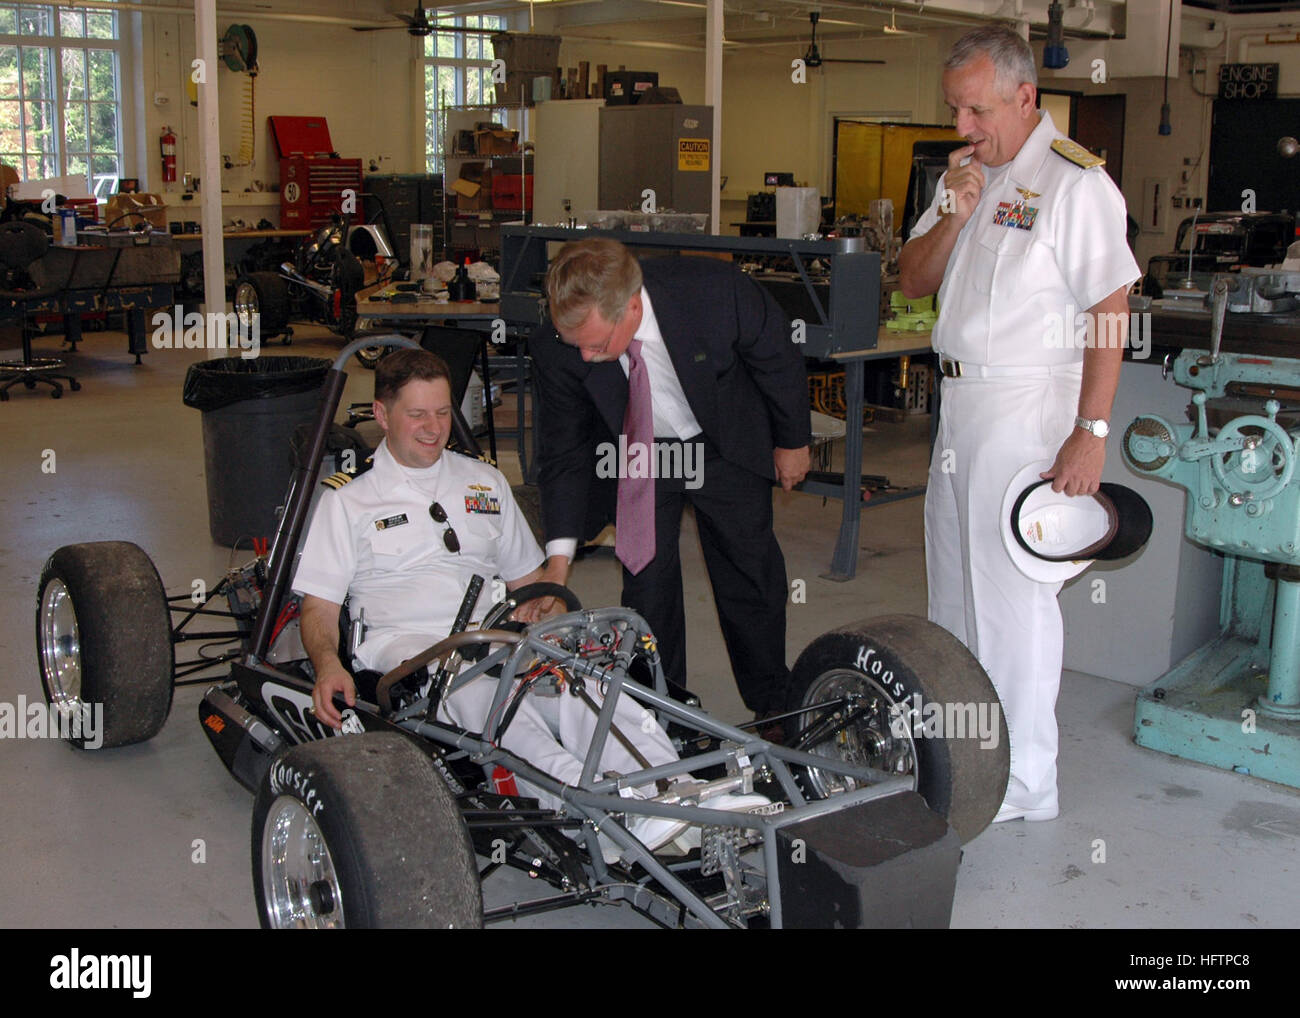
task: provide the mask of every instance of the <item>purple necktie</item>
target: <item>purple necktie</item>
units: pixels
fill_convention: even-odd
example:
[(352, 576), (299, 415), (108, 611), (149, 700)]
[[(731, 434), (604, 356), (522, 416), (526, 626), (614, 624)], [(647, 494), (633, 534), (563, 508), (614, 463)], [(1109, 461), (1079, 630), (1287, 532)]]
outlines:
[[(616, 555), (632, 575), (638, 574), (655, 556), (654, 482), (649, 470), (653, 448), (653, 418), (650, 385), (645, 363), (641, 357), (642, 342), (633, 338), (627, 349), (629, 368), (628, 377), (629, 391), (623, 426), (627, 452), (618, 486), (616, 529)], [(629, 465), (637, 463), (636, 473), (644, 476), (628, 477)]]

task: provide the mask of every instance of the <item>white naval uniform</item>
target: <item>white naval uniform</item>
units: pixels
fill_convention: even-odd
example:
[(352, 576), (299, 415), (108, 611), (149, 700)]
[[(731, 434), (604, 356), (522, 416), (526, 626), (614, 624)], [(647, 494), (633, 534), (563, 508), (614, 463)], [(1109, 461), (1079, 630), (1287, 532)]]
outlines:
[[(502, 474), (491, 466), (456, 453), (444, 452), (433, 466), (423, 470), (403, 467), (393, 459), (384, 441), (375, 452), (373, 468), (340, 489), (324, 493), (316, 507), (293, 583), (293, 589), (340, 605), (350, 593), (353, 616), (363, 609), (368, 634), (355, 655), (358, 666), (386, 672), (448, 635), (472, 574), (514, 581), (537, 569), (545, 560)], [(501, 745), (564, 783), (577, 782), (595, 723), (595, 714), (575, 696), (525, 698)], [(664, 732), (651, 720), (643, 725), (643, 710), (629, 697), (622, 697), (615, 714), (620, 727), (655, 766), (678, 758)], [(474, 732), (484, 729), (497, 681), (484, 675), (445, 699), (442, 717)], [(602, 760), (602, 770), (630, 771), (641, 769), (628, 752), (611, 737)], [(443, 507), (460, 543), (459, 555), (446, 550), (443, 535), (447, 525), (434, 522), (428, 510), (435, 500)], [(476, 604), (471, 621), (478, 622), (494, 601), (487, 582)], [(553, 808), (560, 803), (519, 779), (520, 790)], [(599, 703), (600, 696), (589, 683), (588, 689)]]
[[(974, 213), (960, 231), (944, 274), (932, 344), (940, 356), (961, 362), (962, 378), (943, 378), (940, 424), (929, 475), (925, 516), (929, 618), (952, 632), (974, 653), (989, 674), (1002, 701), (1011, 739), (1011, 774), (1006, 804), (1053, 815), (1058, 807), (1056, 779), (1057, 732), (1055, 706), (1062, 665), (1063, 625), (1057, 597), (1061, 583), (1035, 583), (1017, 570), (1000, 540), (1000, 510), (1005, 490), (1015, 473), (1035, 459), (1053, 460), (1074, 426), (1082, 375), (1083, 347), (1073, 345), (1075, 316), (1141, 276), (1126, 242), (1126, 207), (1121, 194), (1102, 167), (1084, 169), (1050, 149), (1053, 140), (1062, 136), (1044, 111), (1039, 124), (1008, 165), (982, 168), (987, 182)], [(927, 232), (937, 221), (944, 188), (941, 181), (934, 202), (912, 230), (912, 238)]]

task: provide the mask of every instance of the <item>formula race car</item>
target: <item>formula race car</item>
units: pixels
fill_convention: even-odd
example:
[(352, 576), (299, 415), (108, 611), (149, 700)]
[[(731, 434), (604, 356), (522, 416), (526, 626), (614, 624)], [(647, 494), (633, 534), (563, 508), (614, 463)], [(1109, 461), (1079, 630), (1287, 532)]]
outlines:
[[(621, 608), (584, 609), (568, 589), (539, 584), (502, 596), (476, 630), (464, 627), (480, 590), (472, 582), (452, 635), (387, 674), (357, 673), (357, 705), (345, 711), (342, 733), (320, 723), (310, 709), (312, 680), (287, 587), (344, 381), (342, 367), (362, 341), (343, 350), (329, 374), (309, 452), (293, 476), (283, 517), (269, 552), (220, 580), (207, 603), (224, 596), (228, 611), (192, 605), (189, 593), (169, 598), (150, 559), (133, 543), (108, 542), (61, 547), (49, 557), (40, 577), (36, 622), (41, 681), (74, 746), (87, 742), (78, 720), (102, 703), (97, 739), (107, 748), (150, 739), (167, 719), (174, 688), (214, 663), (176, 661), (197, 617), (222, 616), (232, 628), (202, 638), (232, 638), (228, 677), (207, 689), (199, 708), (200, 725), (232, 775), (254, 793), (250, 862), (263, 927), (475, 926), (585, 902), (626, 904), (664, 927), (944, 926), (949, 922), (961, 844), (984, 830), (1001, 804), (1009, 773), (1009, 741), (996, 694), (979, 664), (949, 633), (919, 618), (893, 615), (840, 628), (815, 639), (794, 666), (783, 744), (711, 718), (689, 694), (666, 683), (653, 634), (637, 613)], [(581, 782), (566, 785), (501, 746), (523, 695), (578, 696), (597, 716)], [(625, 696), (656, 715), (682, 759), (651, 768), (614, 721), (615, 705)], [(484, 732), (469, 731), (443, 721), (436, 709), (444, 696), (481, 675), (497, 684)], [(550, 883), (545, 896), (484, 910), (482, 884), (505, 866)], [(563, 598), (566, 612), (526, 626), (509, 618), (516, 605), (540, 596)], [(644, 766), (633, 773), (597, 772), (608, 739), (618, 739)], [(684, 834), (655, 852), (636, 836), (646, 817), (665, 819)], [(563, 803), (553, 810), (517, 793), (518, 778)], [(721, 799), (756, 792), (750, 813), (715, 808)], [(366, 345), (415, 345), (399, 337), (366, 337)], [(460, 421), (462, 449), (473, 444)]]
[(267, 343), (279, 335), (287, 345), (292, 337), (291, 321), (309, 321), (323, 324), (345, 339), (351, 339), (357, 326), (357, 295), (366, 285), (362, 257), (373, 258), (377, 255), (392, 259), (394, 255), (378, 226), (350, 227), (348, 218), (336, 213), (311, 236), (305, 238), (295, 249), (293, 262), (284, 262), (277, 271), (250, 271), (239, 275), (234, 286), (233, 307), (243, 327), (250, 328), (255, 319), (258, 323), (260, 342)]

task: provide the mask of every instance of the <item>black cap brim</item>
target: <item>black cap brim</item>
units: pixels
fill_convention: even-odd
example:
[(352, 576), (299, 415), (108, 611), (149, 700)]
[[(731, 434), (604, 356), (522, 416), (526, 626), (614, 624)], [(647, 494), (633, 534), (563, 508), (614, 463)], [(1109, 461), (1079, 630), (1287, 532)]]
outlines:
[(1094, 559), (1110, 561), (1125, 558), (1139, 551), (1149, 541), (1153, 528), (1153, 517), (1150, 507), (1143, 497), (1133, 490), (1123, 485), (1102, 482), (1097, 496), (1108, 498), (1112, 504), (1118, 524), (1116, 533), (1108, 544), (1093, 555)]

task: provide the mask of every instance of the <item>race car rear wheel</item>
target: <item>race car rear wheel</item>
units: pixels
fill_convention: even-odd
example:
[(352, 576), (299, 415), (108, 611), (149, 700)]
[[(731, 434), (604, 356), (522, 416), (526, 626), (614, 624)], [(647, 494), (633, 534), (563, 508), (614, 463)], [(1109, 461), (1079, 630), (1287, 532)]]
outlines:
[(98, 542), (60, 547), (45, 563), (39, 582), (36, 618), (36, 638), (43, 690), (48, 703), (55, 709), (67, 741), (80, 748), (116, 747), (148, 740), (161, 729), (170, 711), (173, 689), (173, 651), (169, 610), (163, 585), (151, 560), (141, 548), (129, 542)]
[(331, 738), (294, 747), (272, 764), (255, 799), (251, 840), (253, 879), (260, 921), (264, 928), (421, 928), (476, 927), (483, 925), (481, 890), (468, 831), (451, 792), (426, 755), (401, 734), (380, 732)]
[[(818, 704), (839, 705), (805, 712), (787, 722), (787, 744), (796, 745), (800, 732), (828, 721), (813, 743), (799, 747), (811, 753), (912, 777), (914, 787), (933, 811), (945, 817), (965, 843), (989, 826), (1003, 800), (1010, 770), (1009, 740), (1000, 702), (988, 676), (971, 653), (945, 629), (922, 618), (897, 614), (855, 623), (822, 635), (811, 643), (794, 665), (788, 710), (796, 710)], [(808, 794), (824, 798), (853, 781), (810, 767), (799, 776)], [(848, 726), (834, 724), (834, 712), (857, 715)]]
[(251, 329), (253, 318), (257, 318), (260, 338), (270, 339), (283, 331), (290, 318), (290, 301), (288, 287), (284, 279), (276, 273), (258, 271), (242, 276), (236, 281), (233, 302), (233, 308), (241, 323), (241, 328)]

